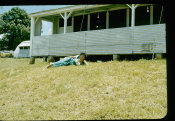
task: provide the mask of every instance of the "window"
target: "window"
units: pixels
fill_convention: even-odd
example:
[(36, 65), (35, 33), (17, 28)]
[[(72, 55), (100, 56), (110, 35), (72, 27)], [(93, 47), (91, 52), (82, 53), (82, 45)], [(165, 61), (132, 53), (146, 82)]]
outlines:
[[(158, 5), (154, 5), (153, 8), (153, 23), (155, 24), (159, 24), (159, 20), (160, 22), (161, 23), (165, 23), (165, 10), (164, 6)], [(161, 15), (162, 12), (162, 17)]]
[(64, 27), (64, 20), (65, 19), (61, 18), (59, 20), (59, 27)]
[(140, 6), (142, 7), (137, 7), (135, 10), (135, 24), (136, 26), (143, 25), (149, 25), (150, 23), (150, 6)]
[(72, 17), (69, 17), (67, 21), (67, 26), (72, 26)]
[(87, 31), (87, 14), (86, 16), (85, 14), (83, 19), (83, 15), (79, 16), (75, 16), (74, 19), (74, 32), (81, 31)]
[(122, 27), (126, 27), (126, 9), (122, 9), (122, 10), (109, 11), (109, 28), (115, 28)]
[(24, 46), (24, 49), (29, 49), (29, 46)]
[(106, 12), (99, 12), (101, 13), (96, 13), (90, 14), (90, 30), (107, 29), (106, 28)]

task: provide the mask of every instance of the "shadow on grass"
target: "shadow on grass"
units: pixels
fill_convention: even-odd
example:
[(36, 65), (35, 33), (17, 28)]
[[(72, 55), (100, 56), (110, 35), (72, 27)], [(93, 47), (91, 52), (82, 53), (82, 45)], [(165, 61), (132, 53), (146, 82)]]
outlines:
[[(133, 55), (129, 54), (131, 55), (120, 55), (120, 57), (119, 61), (127, 60), (128, 61), (136, 61), (141, 59), (152, 60), (153, 55), (151, 54), (131, 54)], [(86, 59), (87, 61), (94, 62), (99, 62), (97, 61), (102, 62), (100, 61), (104, 62), (111, 61), (113, 60), (113, 55), (88, 55)], [(163, 54), (163, 58), (166, 58), (166, 54)]]

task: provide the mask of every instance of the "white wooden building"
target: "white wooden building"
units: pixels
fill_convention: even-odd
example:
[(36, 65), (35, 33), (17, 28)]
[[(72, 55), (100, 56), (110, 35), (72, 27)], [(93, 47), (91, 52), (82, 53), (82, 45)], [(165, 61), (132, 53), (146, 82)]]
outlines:
[(30, 41), (24, 41), (20, 43), (16, 48), (14, 52), (14, 56), (15, 58), (18, 57), (24, 57), (22, 58), (27, 57), (25, 58), (30, 57)]
[[(67, 7), (49, 10), (33, 13), (29, 14), (31, 18), (30, 53), (30, 57), (59, 56), (66, 56), (78, 54), (81, 52), (85, 52), (89, 55), (109, 55), (132, 54), (141, 54), (162, 53), (166, 53), (166, 34), (165, 13), (164, 7), (160, 5), (148, 4), (106, 4), (104, 5), (75, 5)], [(41, 36), (42, 20), (53, 22), (52, 35)]]

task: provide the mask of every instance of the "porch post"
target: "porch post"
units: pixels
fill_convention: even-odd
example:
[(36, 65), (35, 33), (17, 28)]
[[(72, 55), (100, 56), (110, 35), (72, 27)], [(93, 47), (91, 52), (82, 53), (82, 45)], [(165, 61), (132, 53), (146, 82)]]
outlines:
[(56, 19), (52, 18), (52, 34), (55, 34), (55, 20)]
[(64, 35), (66, 33), (67, 23), (67, 18), (66, 20), (67, 14), (67, 12), (65, 12), (64, 15)]
[(132, 21), (131, 26), (131, 27), (135, 26), (135, 11), (134, 4), (132, 4), (132, 9), (131, 7), (132, 11), (132, 16), (131, 19), (132, 17), (131, 23)]
[(59, 35), (59, 24), (60, 18), (58, 16), (57, 23), (57, 32)]
[(90, 14), (88, 14), (88, 20), (87, 29), (89, 32), (90, 28)]
[(41, 23), (42, 25), (41, 18), (37, 17), (35, 20), (34, 24), (35, 24), (34, 30), (35, 29), (34, 35), (36, 36), (40, 36), (41, 34), (41, 25), (42, 27)]
[(107, 10), (106, 15), (106, 29), (110, 28), (109, 27), (109, 12)]
[(53, 18), (53, 25), (52, 30), (53, 28), (52, 33), (53, 34), (57, 34), (58, 32), (58, 18), (56, 17), (57, 18)]
[(150, 23), (152, 26), (153, 22), (153, 5), (151, 5), (150, 8)]
[(67, 11), (66, 13), (65, 11), (64, 16), (60, 13), (61, 16), (64, 20), (64, 35), (66, 32), (67, 24), (67, 20), (71, 14), (73, 12), (70, 12), (67, 16)]
[(72, 29), (74, 33), (74, 16), (72, 16)]
[(34, 64), (35, 62), (35, 57), (32, 57), (32, 48), (33, 38), (35, 31), (35, 18), (33, 17), (31, 17), (31, 24), (30, 37), (30, 59), (29, 64)]
[(31, 18), (31, 24), (30, 37), (30, 58), (32, 53), (32, 48), (33, 38), (35, 30), (34, 27), (35, 29), (35, 24), (34, 19), (36, 18), (32, 17)]
[(120, 60), (120, 55), (118, 54), (114, 54), (113, 56), (113, 60)]
[(135, 10), (138, 6), (138, 4), (136, 5), (132, 4), (131, 6), (127, 4), (128, 7), (131, 8), (132, 12), (131, 19), (131, 27), (134, 27), (135, 25)]

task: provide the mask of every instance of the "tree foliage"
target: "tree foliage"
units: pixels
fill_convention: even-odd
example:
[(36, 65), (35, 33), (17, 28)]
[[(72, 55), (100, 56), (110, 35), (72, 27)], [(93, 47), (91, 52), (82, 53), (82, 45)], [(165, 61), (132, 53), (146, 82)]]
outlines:
[(3, 13), (0, 19), (0, 32), (3, 33), (8, 33), (0, 42), (1, 42), (0, 45), (1, 45), (0, 49), (4, 49), (13, 50), (16, 48), (19, 43), (25, 40), (29, 40), (30, 38), (30, 19), (28, 15), (25, 10), (19, 8), (19, 7), (15, 7), (10, 10), (10, 11)]

